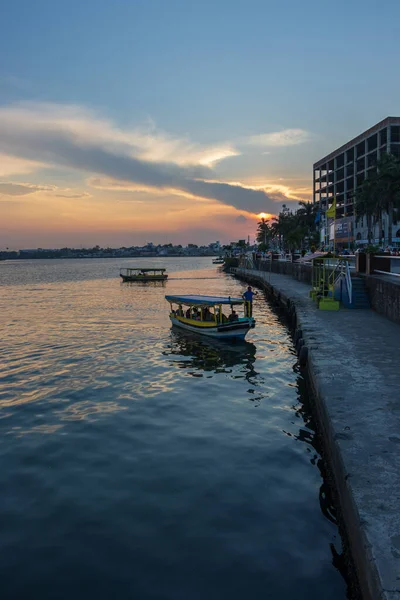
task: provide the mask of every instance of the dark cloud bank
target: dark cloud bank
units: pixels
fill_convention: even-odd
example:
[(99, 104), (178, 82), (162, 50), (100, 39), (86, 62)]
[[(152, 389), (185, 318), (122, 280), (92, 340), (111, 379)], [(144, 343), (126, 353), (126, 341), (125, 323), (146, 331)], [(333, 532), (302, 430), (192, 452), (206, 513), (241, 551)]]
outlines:
[(206, 180), (215, 178), (214, 172), (207, 167), (195, 166), (182, 167), (172, 163), (157, 163), (143, 160), (129, 155), (133, 148), (118, 142), (111, 147), (94, 142), (86, 144), (75, 136), (56, 124), (52, 127), (38, 128), (17, 127), (15, 122), (9, 123), (4, 117), (0, 122), (0, 152), (10, 154), (19, 157), (106, 176), (110, 178), (161, 189), (177, 189), (192, 195), (208, 199), (214, 199), (238, 209), (256, 213), (261, 212), (276, 212), (277, 206), (272, 197), (261, 190), (253, 190), (225, 183), (220, 183)]

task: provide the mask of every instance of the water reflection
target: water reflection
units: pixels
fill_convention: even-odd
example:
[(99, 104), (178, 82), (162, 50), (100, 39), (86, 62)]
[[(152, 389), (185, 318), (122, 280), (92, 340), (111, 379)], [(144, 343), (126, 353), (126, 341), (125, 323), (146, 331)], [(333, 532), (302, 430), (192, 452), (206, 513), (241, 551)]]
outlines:
[(256, 358), (256, 347), (253, 343), (247, 342), (242, 342), (237, 345), (210, 339), (205, 339), (194, 337), (189, 334), (182, 332), (171, 331), (171, 342), (163, 355), (177, 357), (171, 359), (171, 364), (183, 369), (193, 369), (200, 371), (219, 373), (230, 373), (233, 367), (243, 365), (245, 372), (246, 379), (257, 375), (254, 365)]
[(137, 280), (139, 281), (121, 281), (120, 283), (121, 287), (165, 287), (165, 286), (167, 282), (166, 280), (162, 281), (141, 281)]
[[(307, 445), (307, 449), (311, 456), (310, 462), (317, 467), (320, 473), (322, 482), (319, 489), (319, 503), (321, 511), (325, 518), (336, 526), (338, 526), (338, 517), (336, 509), (336, 502), (333, 496), (333, 484), (325, 462), (322, 457), (322, 443), (317, 433), (316, 424), (313, 417), (309, 393), (306, 382), (300, 374), (297, 378), (297, 384), (299, 399), (299, 404), (293, 407), (296, 417), (302, 421), (303, 423), (296, 434), (284, 431), (285, 434)], [(357, 584), (350, 576), (348, 562), (342, 547), (341, 540), (338, 538), (339, 553), (334, 543), (329, 543), (329, 547), (332, 555), (332, 564), (341, 574), (346, 583), (347, 589), (347, 598), (356, 600), (359, 596)]]
[[(4, 525), (0, 546), (3, 571), (2, 598), (24, 598), (27, 586), (34, 597), (45, 597), (49, 587), (58, 586), (59, 598), (70, 598), (77, 586), (91, 588), (99, 600), (116, 593), (121, 597), (160, 598), (250, 598), (257, 600), (269, 595), (273, 598), (342, 598), (342, 584), (328, 563), (333, 555), (335, 567), (340, 568), (340, 549), (329, 551), (328, 543), (336, 540), (332, 524), (321, 517), (318, 504), (319, 470), (321, 462), (311, 424), (300, 403), (305, 401), (293, 369), (294, 351), (286, 329), (259, 294), (257, 302), (258, 324), (248, 343), (230, 344), (170, 330), (163, 282), (118, 283), (119, 260), (18, 263), (18, 289), (14, 284), (16, 277), (10, 270), (7, 287), (1, 280), (0, 310), (8, 326), (1, 342), (5, 350), (0, 372), (0, 418), (2, 428), (0, 486), (8, 492), (1, 497), (0, 516)], [(198, 280), (216, 272), (200, 268), (185, 258), (172, 269), (172, 258), (156, 264), (175, 274), (167, 283), (173, 294), (241, 295), (242, 286), (230, 277), (204, 282)], [(320, 502), (330, 511), (328, 493), (321, 487)], [(43, 569), (58, 576), (44, 581)], [(107, 540), (106, 554), (99, 538)]]
[(122, 406), (116, 402), (94, 402), (84, 401), (72, 404), (62, 411), (58, 412), (60, 419), (70, 421), (80, 421), (88, 419), (92, 419), (101, 414), (111, 413), (127, 409), (127, 407)]

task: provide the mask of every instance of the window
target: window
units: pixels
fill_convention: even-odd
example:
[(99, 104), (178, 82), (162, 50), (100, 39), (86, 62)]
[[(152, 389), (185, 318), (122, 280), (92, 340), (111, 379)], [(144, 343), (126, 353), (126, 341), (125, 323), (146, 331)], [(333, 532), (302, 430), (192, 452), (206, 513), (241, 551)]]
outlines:
[(387, 143), (387, 128), (386, 128), (380, 131), (380, 145), (386, 145)]
[(340, 168), (336, 173), (336, 181), (340, 181), (340, 180), (344, 179), (344, 168)]
[(395, 156), (400, 157), (400, 144), (395, 143), (394, 145), (392, 142), (391, 147), (391, 153)]
[(400, 142), (400, 126), (391, 126), (391, 142)]
[(345, 193), (344, 192), (344, 181), (339, 182), (341, 183), (337, 183), (336, 188), (336, 195)]
[(354, 161), (354, 148), (350, 148), (352, 149), (347, 150), (346, 155), (346, 162), (348, 163)]
[(343, 167), (344, 163), (344, 154), (340, 154), (336, 159), (336, 167), (338, 168)]
[(357, 241), (358, 240), (361, 240), (361, 234), (359, 231), (356, 236)]
[(358, 158), (356, 165), (357, 172), (363, 171), (365, 168), (365, 159), (363, 158), (359, 159)]
[(356, 148), (357, 157), (363, 156), (365, 153), (365, 141), (364, 141), (360, 143), (359, 143)]
[(367, 156), (367, 167), (369, 168), (375, 166), (377, 163), (377, 151), (373, 152)]
[(367, 146), (368, 150), (367, 151), (369, 152), (376, 149), (378, 144), (378, 138), (377, 134), (375, 134), (373, 135), (367, 139)]

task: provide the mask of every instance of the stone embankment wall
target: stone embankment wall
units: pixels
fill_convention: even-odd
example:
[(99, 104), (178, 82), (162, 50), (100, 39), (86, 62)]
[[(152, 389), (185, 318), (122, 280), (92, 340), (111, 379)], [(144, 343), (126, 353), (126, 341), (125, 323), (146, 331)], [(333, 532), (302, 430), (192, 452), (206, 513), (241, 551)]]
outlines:
[[(400, 281), (390, 281), (378, 276), (364, 276), (364, 277), (372, 309), (391, 320), (400, 324)], [(270, 269), (274, 273), (290, 276), (297, 280), (311, 285), (312, 277), (312, 268), (310, 265), (280, 261), (273, 261), (271, 266), (270, 262), (263, 261), (258, 261), (257, 266), (260, 271), (269, 273)]]
[[(324, 447), (324, 453), (335, 487), (340, 519), (351, 555), (349, 583), (358, 580), (363, 600), (400, 600), (400, 523), (398, 501), (400, 497), (399, 411), (396, 401), (400, 387), (400, 375), (396, 368), (399, 331), (391, 321), (371, 310), (319, 311), (308, 296), (309, 285), (298, 282), (290, 277), (253, 269), (236, 268), (232, 273), (248, 283), (253, 283), (263, 288), (270, 302), (286, 314), (293, 337), (299, 365), (304, 371), (311, 389), (316, 420)], [(388, 293), (398, 294), (400, 287), (393, 291), (393, 283), (374, 276), (368, 278), (376, 288), (383, 283), (389, 284), (390, 292), (380, 289), (387, 299)], [(349, 597), (360, 597), (355, 593)]]
[(372, 308), (377, 312), (382, 315), (399, 324), (400, 324), (400, 282), (390, 281), (374, 275), (365, 277), (366, 284)]
[(272, 266), (270, 262), (264, 261), (257, 261), (257, 268), (262, 271), (269, 272), (270, 270), (274, 273), (286, 275), (291, 276), (296, 280), (311, 284), (312, 278), (312, 267), (309, 265), (290, 262), (280, 261), (272, 261)]

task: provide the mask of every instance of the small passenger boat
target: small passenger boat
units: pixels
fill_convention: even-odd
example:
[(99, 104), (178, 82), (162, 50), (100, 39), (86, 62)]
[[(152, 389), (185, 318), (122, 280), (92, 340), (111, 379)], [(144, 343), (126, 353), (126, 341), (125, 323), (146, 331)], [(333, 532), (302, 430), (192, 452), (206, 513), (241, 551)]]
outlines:
[[(255, 327), (255, 321), (251, 314), (251, 304), (240, 298), (195, 295), (185, 296), (169, 296), (164, 296), (171, 306), (170, 319), (173, 326), (179, 327), (188, 331), (220, 339), (244, 339), (247, 333), (250, 329)], [(239, 316), (234, 309), (235, 305), (245, 310), (244, 316)], [(230, 312), (228, 316), (224, 313), (223, 307), (230, 307)]]
[(165, 273), (166, 269), (164, 268), (159, 269), (153, 268), (125, 268), (120, 270), (120, 276), (124, 282), (143, 281), (141, 282), (162, 281), (166, 281), (169, 275)]
[(217, 258), (212, 261), (213, 264), (224, 264), (224, 260), (221, 256), (220, 258)]

